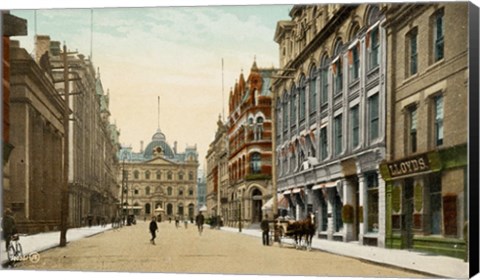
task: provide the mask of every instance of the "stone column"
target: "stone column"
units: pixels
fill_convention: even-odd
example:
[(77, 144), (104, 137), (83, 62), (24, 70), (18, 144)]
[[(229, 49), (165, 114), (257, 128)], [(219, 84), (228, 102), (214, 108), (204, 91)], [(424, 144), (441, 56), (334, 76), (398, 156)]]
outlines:
[(363, 244), (363, 237), (366, 232), (367, 226), (367, 212), (366, 205), (367, 207), (367, 202), (365, 178), (363, 174), (358, 174), (359, 190), (359, 206), (362, 212), (358, 214), (360, 214), (361, 218), (362, 216), (364, 221), (359, 223), (359, 244)]
[[(343, 205), (350, 204), (353, 208), (354, 202), (354, 192), (353, 187), (350, 182), (346, 180), (342, 180), (341, 183), (343, 186), (342, 190), (343, 192)], [(354, 239), (353, 232), (354, 234), (354, 224), (352, 223), (345, 223), (344, 221), (343, 228), (343, 241), (346, 242), (350, 241)]]
[(334, 222), (333, 203), (335, 192), (333, 188), (329, 188), (328, 190), (327, 188), (327, 196), (326, 200), (327, 206), (327, 239), (329, 240), (333, 240), (334, 228)]

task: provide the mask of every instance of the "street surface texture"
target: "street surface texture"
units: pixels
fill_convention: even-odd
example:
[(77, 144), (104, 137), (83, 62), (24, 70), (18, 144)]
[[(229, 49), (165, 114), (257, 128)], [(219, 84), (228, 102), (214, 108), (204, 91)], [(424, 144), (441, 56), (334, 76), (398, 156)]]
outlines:
[(252, 275), (285, 275), (367, 277), (393, 277), (422, 278), (424, 275), (389, 267), (364, 262), (351, 258), (339, 256), (317, 250), (308, 251), (296, 249), (289, 245), (281, 247), (276, 243), (272, 246), (263, 246), (260, 238), (245, 235), (234, 232), (221, 231), (205, 227), (202, 235), (200, 236), (195, 225), (189, 223), (186, 229), (183, 224), (177, 229), (174, 223), (165, 222), (159, 223), (159, 230), (157, 234), (156, 245), (152, 245), (149, 240), (150, 236), (147, 223), (140, 221), (137, 225), (127, 226), (117, 230), (112, 230), (87, 238), (69, 243), (63, 248), (58, 247), (40, 253), (40, 261), (36, 263), (25, 261), (17, 265), (15, 269), (30, 270), (58, 270), (91, 271), (193, 273), (233, 274)]

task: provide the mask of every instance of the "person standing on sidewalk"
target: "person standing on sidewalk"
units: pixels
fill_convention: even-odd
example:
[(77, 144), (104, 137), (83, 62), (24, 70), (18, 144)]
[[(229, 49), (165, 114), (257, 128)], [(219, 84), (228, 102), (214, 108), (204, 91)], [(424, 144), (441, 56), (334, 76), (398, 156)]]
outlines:
[(198, 215), (196, 217), (196, 222), (198, 229), (200, 235), (201, 235), (203, 231), (204, 217), (201, 211), (200, 211)]
[(265, 215), (265, 217), (261, 222), (260, 226), (262, 231), (262, 239), (263, 245), (269, 246), (269, 226), (268, 215)]
[(16, 225), (15, 220), (13, 216), (13, 212), (8, 208), (4, 210), (4, 216), (2, 220), (2, 224), (3, 236), (6, 242), (6, 251), (8, 251), (8, 249), (11, 239), (12, 236), (17, 233)]
[(158, 232), (158, 226), (156, 221), (156, 217), (154, 216), (153, 216), (149, 226), (149, 229), (152, 237), (150, 241), (154, 246), (155, 244), (156, 232)]

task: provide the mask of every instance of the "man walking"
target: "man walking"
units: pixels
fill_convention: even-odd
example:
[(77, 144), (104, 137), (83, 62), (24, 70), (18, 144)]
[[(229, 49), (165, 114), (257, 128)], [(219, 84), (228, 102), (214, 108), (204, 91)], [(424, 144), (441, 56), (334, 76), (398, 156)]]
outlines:
[(262, 235), (262, 239), (263, 245), (269, 246), (269, 226), (268, 215), (265, 215), (265, 217), (261, 222), (260, 227), (261, 225)]
[(196, 222), (198, 229), (200, 235), (201, 235), (203, 231), (204, 217), (201, 211), (200, 211), (198, 215), (196, 217)]
[(158, 226), (156, 221), (156, 217), (154, 216), (153, 216), (149, 226), (149, 228), (152, 238), (150, 240), (151, 244), (155, 245), (156, 232), (158, 232)]

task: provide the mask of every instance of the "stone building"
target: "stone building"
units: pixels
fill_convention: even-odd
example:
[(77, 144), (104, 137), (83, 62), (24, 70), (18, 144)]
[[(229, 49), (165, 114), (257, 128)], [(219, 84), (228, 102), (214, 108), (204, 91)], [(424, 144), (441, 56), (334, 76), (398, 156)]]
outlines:
[[(69, 126), (69, 163), (68, 178), (69, 200), (69, 226), (78, 227), (86, 224), (87, 220), (92, 219), (94, 225), (104, 219), (109, 219), (117, 214), (118, 193), (117, 172), (118, 159), (116, 157), (119, 148), (118, 139), (118, 131), (109, 121), (109, 94), (105, 95), (101, 81), (99, 72), (96, 72), (92, 61), (81, 54), (69, 54), (67, 60), (70, 81), (69, 85), (71, 118)], [(47, 69), (52, 79), (56, 81), (55, 86), (60, 93), (64, 93), (63, 55), (61, 51), (60, 41), (51, 41), (49, 36), (35, 35), (35, 58), (42, 68)]]
[(370, 4), (352, 5), (324, 4), (320, 5), (295, 5), (290, 12), (291, 20), (278, 22), (274, 39), (279, 44), (280, 68), (272, 88), (275, 95), (276, 132), (275, 145), (276, 183), (278, 195), (288, 200), (288, 207), (279, 214), (302, 220), (310, 210), (316, 214), (318, 237), (346, 242), (353, 241), (383, 247), (385, 238), (385, 184), (379, 172), (379, 165), (385, 157), (385, 107), (386, 35), (384, 25), (384, 5)]
[(221, 219), (228, 219), (227, 203), (228, 201), (227, 190), (229, 185), (228, 176), (228, 147), (227, 128), (219, 115), (219, 119), (217, 122), (217, 130), (213, 142), (211, 143), (206, 155), (207, 165), (207, 210), (206, 214), (209, 216), (217, 216)]
[(227, 122), (228, 132), (227, 132), (229, 153), (228, 161), (229, 186), (223, 196), (227, 198), (228, 210), (224, 216), (229, 218), (223, 222), (230, 226), (237, 226), (240, 220), (245, 226), (260, 222), (262, 218), (262, 205), (272, 197), (271, 176), (272, 142), (271, 130), (272, 126), (271, 111), (271, 94), (270, 89), (273, 69), (260, 69), (254, 61), (246, 80), (242, 72), (229, 97), (229, 114)]
[(166, 138), (159, 128), (153, 136), (151, 141), (143, 151), (143, 144), (140, 152), (133, 152), (130, 147), (122, 147), (118, 156), (120, 161), (118, 173), (118, 182), (122, 182), (124, 193), (119, 190), (119, 195), (123, 201), (124, 214), (134, 215), (142, 219), (155, 215), (164, 220), (169, 218), (173, 219), (177, 216), (183, 219), (193, 219), (197, 208), (197, 191), (198, 155), (196, 146), (187, 146), (184, 153), (177, 152), (177, 142), (174, 142), (173, 148), (167, 143)]
[(14, 148), (10, 157), (10, 189), (6, 194), (4, 205), (12, 209), (15, 214), (18, 230), (23, 233), (34, 233), (52, 230), (59, 230), (61, 211), (61, 195), (63, 187), (64, 170), (63, 161), (63, 143), (65, 139), (64, 135), (63, 118), (65, 107), (63, 99), (55, 88), (51, 78), (48, 73), (37, 64), (25, 49), (19, 47), (18, 42), (12, 42), (10, 49), (10, 142)]
[(386, 13), (389, 20), (386, 25), (388, 33), (388, 78), (387, 157), (381, 167), (383, 177), (387, 182), (386, 208), (387, 214), (386, 224), (387, 230), (386, 247), (427, 251), (462, 258), (467, 253), (463, 237), (464, 224), (468, 219), (468, 180), (467, 176), (468, 100), (469, 73), (468, 62), (468, 3), (412, 4), (397, 5)]
[(11, 15), (10, 12), (5, 10), (1, 12), (0, 17), (2, 28), (2, 41), (0, 44), (0, 51), (2, 54), (2, 96), (3, 100), (2, 111), (2, 172), (2, 205), (5, 207), (11, 207), (10, 186), (10, 163), (9, 159), (12, 151), (15, 148), (10, 141), (10, 64), (10, 47), (11, 41), (10, 37), (27, 35), (27, 20)]

